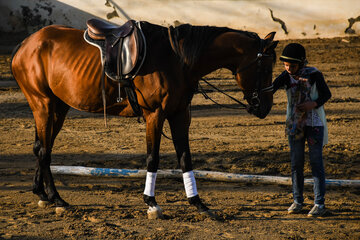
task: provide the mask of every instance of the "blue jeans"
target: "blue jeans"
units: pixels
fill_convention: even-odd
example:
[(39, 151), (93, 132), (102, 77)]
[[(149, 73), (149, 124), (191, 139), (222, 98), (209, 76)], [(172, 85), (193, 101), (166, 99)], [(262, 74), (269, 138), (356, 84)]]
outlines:
[(304, 169), (304, 161), (305, 143), (305, 139), (308, 143), (310, 164), (312, 170), (312, 174), (314, 181), (314, 190), (315, 204), (324, 204), (325, 200), (325, 174), (322, 154), (324, 129), (323, 127), (314, 127), (306, 126), (304, 132), (304, 137), (297, 140), (296, 141), (295, 136), (289, 136), (290, 153), (291, 161), (292, 182), (293, 192), (293, 197), (295, 202), (301, 204), (303, 203), (304, 175), (303, 173)]

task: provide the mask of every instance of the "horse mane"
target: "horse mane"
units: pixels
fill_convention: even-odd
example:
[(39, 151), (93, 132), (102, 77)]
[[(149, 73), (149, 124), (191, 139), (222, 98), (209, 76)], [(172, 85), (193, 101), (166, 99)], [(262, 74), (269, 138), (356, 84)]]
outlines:
[[(188, 24), (185, 24), (175, 27), (170, 27), (169, 30), (170, 40), (174, 50), (179, 57), (183, 64), (192, 67), (201, 55), (204, 50), (211, 44), (216, 37), (224, 33), (229, 32), (235, 32), (243, 34), (260, 42), (260, 37), (256, 33), (252, 32), (231, 29), (226, 27), (202, 26), (195, 26)], [(179, 42), (183, 40), (182, 47), (179, 47)]]

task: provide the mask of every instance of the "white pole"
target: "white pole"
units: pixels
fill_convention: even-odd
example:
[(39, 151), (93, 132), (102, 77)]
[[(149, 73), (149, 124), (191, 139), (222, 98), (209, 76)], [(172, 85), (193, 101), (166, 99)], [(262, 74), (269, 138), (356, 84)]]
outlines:
[[(82, 176), (92, 176), (115, 177), (146, 178), (147, 170), (125, 169), (97, 168), (90, 167), (76, 166), (51, 166), (51, 170), (53, 174), (77, 175)], [(270, 176), (260, 175), (253, 175), (243, 174), (227, 173), (210, 171), (194, 170), (194, 174), (197, 179), (201, 179), (212, 180), (236, 182), (267, 183), (272, 183), (286, 185), (291, 185), (291, 178), (289, 177)], [(352, 180), (330, 179), (326, 179), (326, 185), (331, 186), (343, 186), (360, 187), (360, 180)], [(158, 170), (157, 175), (158, 177), (169, 178), (182, 178), (182, 170)], [(313, 185), (313, 179), (305, 179), (304, 185)]]

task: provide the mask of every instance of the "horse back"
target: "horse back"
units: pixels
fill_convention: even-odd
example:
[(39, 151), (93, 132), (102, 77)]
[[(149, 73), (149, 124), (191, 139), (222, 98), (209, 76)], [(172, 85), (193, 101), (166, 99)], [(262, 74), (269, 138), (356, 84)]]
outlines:
[(55, 25), (45, 27), (33, 34), (23, 41), (23, 43), (14, 56), (12, 63), (12, 70), (15, 78), (25, 95), (28, 92), (49, 96), (53, 94), (69, 105), (80, 110), (96, 111), (101, 105), (97, 100), (92, 100), (90, 96), (96, 97), (101, 95), (100, 82), (101, 66), (100, 55), (98, 49), (86, 43), (83, 38), (83, 31), (77, 29)]
[[(57, 25), (52, 25), (42, 29), (28, 37), (23, 43), (14, 57), (12, 67), (15, 78), (30, 103), (36, 97), (43, 97), (50, 98), (55, 96), (73, 108), (84, 111), (95, 112), (103, 112), (101, 89), (101, 60), (99, 50), (86, 42), (83, 38), (84, 31)], [(183, 75), (182, 68), (171, 48), (169, 41), (164, 35), (164, 31), (158, 27), (153, 31), (144, 27), (147, 35), (147, 56), (144, 64), (138, 75), (134, 80), (134, 84), (138, 90), (138, 99), (140, 106), (151, 111), (161, 106), (165, 111), (172, 112), (179, 108), (186, 108), (189, 97), (185, 92), (189, 89)], [(118, 95), (117, 85), (111, 81), (106, 81), (105, 88), (108, 113), (116, 115), (129, 116), (133, 115), (127, 100), (116, 104)], [(126, 93), (122, 92), (122, 97)]]

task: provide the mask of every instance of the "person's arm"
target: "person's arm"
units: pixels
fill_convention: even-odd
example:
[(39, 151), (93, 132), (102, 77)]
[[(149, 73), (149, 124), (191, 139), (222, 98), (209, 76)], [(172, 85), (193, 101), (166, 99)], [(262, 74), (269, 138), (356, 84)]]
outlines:
[(327, 102), (331, 97), (331, 93), (330, 90), (325, 81), (322, 73), (320, 72), (316, 72), (310, 77), (314, 77), (319, 96), (317, 97), (319, 98), (314, 101), (317, 103), (317, 108), (321, 106)]
[(309, 111), (315, 108), (317, 108), (321, 106), (331, 98), (331, 93), (327, 85), (321, 72), (316, 72), (311, 75), (312, 82), (313, 80), (315, 85), (316, 82), (316, 85), (318, 93), (318, 99), (311, 101), (305, 102), (301, 104), (298, 104), (297, 107), (300, 111)]

